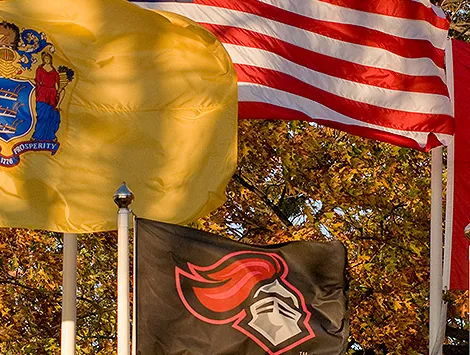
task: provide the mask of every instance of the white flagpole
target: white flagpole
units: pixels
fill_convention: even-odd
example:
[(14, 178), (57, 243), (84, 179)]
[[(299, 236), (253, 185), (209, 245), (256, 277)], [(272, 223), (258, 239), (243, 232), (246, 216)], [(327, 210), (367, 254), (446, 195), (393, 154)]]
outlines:
[(114, 201), (119, 208), (118, 213), (118, 286), (117, 300), (118, 304), (117, 315), (117, 332), (118, 350), (117, 355), (130, 355), (130, 315), (129, 292), (129, 241), (128, 237), (129, 229), (129, 217), (130, 213), (129, 206), (132, 202), (134, 197), (132, 193), (127, 187), (124, 182), (114, 195)]
[(64, 233), (63, 254), (63, 284), (62, 307), (61, 340), (61, 355), (74, 355), (76, 352), (76, 288), (77, 254), (77, 234)]
[(443, 249), (442, 226), (442, 147), (432, 149), (431, 186), (431, 208), (430, 265), (431, 270), (430, 277), (430, 305), (429, 328), (429, 355), (442, 355), (442, 344), (438, 344), (439, 332), (441, 316), (442, 302), (442, 255)]
[[(454, 193), (454, 161), (455, 157), (454, 148), (454, 140), (447, 146), (447, 185), (446, 200), (445, 223), (444, 261), (443, 280), (443, 285), (444, 291), (450, 287), (450, 270), (451, 266), (450, 263), (452, 247), (453, 219)], [(451, 39), (447, 39), (445, 56), (446, 62), (446, 81), (452, 106), (452, 114), (454, 114), (454, 86), (453, 63), (452, 43)]]
[[(447, 187), (446, 196), (445, 219), (444, 250), (442, 285), (444, 292), (450, 290), (450, 279), (451, 261), (452, 245), (453, 223), (454, 190), (454, 142), (452, 141), (447, 148)], [(442, 301), (441, 318), (438, 333), (437, 344), (441, 344), (439, 349), (442, 349), (442, 345), (445, 339), (445, 333), (447, 322), (447, 303)]]
[[(444, 257), (443, 264), (443, 291), (449, 290), (450, 286), (451, 256), (452, 252), (453, 219), (454, 199), (454, 162), (455, 158), (454, 147), (454, 140), (447, 146), (447, 183), (445, 217)], [(453, 63), (452, 40), (448, 39), (446, 46), (446, 80), (452, 107), (452, 114), (454, 114), (454, 84)], [(447, 303), (443, 301), (440, 325), (438, 336), (438, 343), (443, 344), (445, 337), (445, 333), (447, 321)]]

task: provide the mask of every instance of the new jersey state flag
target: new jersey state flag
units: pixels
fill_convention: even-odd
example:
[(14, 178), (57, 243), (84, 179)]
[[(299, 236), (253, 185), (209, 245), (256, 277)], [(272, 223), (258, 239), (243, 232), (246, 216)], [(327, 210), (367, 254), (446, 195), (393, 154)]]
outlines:
[(136, 335), (137, 355), (345, 355), (348, 342), (349, 328), (347, 305), (346, 250), (339, 241), (325, 243), (301, 241), (265, 246), (248, 245), (198, 230), (137, 218), (136, 223)]
[(116, 229), (116, 208), (112, 196), (124, 180), (136, 196), (131, 208), (141, 216), (174, 223), (185, 223), (209, 212), (223, 203), (225, 187), (236, 166), (237, 94), (236, 77), (231, 60), (218, 40), (206, 30), (182, 16), (146, 10), (122, 0), (7, 0), (0, 2), (0, 226), (33, 228), (64, 232), (90, 232)]

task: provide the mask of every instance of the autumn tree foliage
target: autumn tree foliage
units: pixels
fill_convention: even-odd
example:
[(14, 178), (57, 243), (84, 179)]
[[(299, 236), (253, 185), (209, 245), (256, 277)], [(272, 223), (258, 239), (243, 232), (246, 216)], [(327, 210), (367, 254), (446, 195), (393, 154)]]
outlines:
[[(360, 354), (367, 350), (372, 354), (426, 354), (428, 345), (429, 247), (430, 193), (430, 154), (359, 138), (338, 131), (302, 122), (240, 122), (240, 165), (228, 189), (228, 203), (200, 222), (200, 227), (249, 243), (270, 243), (304, 239), (323, 240), (340, 239), (349, 251), (350, 301), (351, 324), (350, 354)], [(449, 320), (460, 329), (467, 328), (465, 298), (458, 292), (447, 295), (451, 305)], [(460, 345), (465, 348), (466, 342), (454, 341), (453, 352)]]
[[(248, 243), (273, 243), (291, 240), (342, 240), (349, 252), (350, 306), (351, 336), (349, 354), (427, 354), (428, 332), (430, 174), (430, 154), (363, 139), (338, 131), (302, 122), (264, 121), (240, 121), (239, 166), (227, 189), (227, 202), (212, 214), (196, 222), (192, 226)], [(35, 231), (4, 229), (0, 234), (0, 354), (58, 354), (60, 334), (62, 238), (59, 234)], [(78, 354), (113, 354), (115, 350), (116, 237), (113, 232), (79, 236)], [(465, 294), (454, 292), (447, 295), (449, 302), (449, 323), (453, 337), (447, 340), (454, 352), (468, 344), (458, 332), (468, 328)]]
[[(348, 249), (349, 266), (350, 354), (392, 354), (401, 355), (428, 354), (430, 187), (430, 154), (355, 137), (346, 133), (305, 122), (265, 121), (240, 121), (239, 126), (239, 165), (227, 189), (227, 202), (211, 214), (190, 225), (246, 243), (266, 244), (295, 240), (341, 240)], [(15, 229), (1, 229), (0, 234), (0, 355), (55, 355), (60, 353), (62, 236), (56, 233)], [(77, 354), (116, 354), (116, 233), (97, 233), (79, 236), (77, 332)], [(466, 292), (454, 291), (444, 294), (448, 304), (448, 322), (445, 354), (468, 354), (468, 308)], [(469, 0), (445, 0), (440, 3), (452, 19), (451, 35), (462, 40), (470, 40)]]
[[(38, 231), (11, 229), (2, 229), (0, 233), (0, 354), (9, 355), (31, 354), (38, 355), (60, 354), (62, 259), (63, 238), (61, 234)], [(116, 281), (117, 259), (117, 238), (115, 233), (98, 233), (91, 235), (84, 235), (79, 237), (77, 305), (77, 354), (116, 354)]]

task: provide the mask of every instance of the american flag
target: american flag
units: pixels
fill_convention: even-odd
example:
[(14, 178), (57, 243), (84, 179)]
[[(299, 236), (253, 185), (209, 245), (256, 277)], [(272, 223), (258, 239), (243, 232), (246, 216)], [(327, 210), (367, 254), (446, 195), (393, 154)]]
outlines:
[(155, 1), (145, 2), (131, 0), (143, 8), (179, 13), (201, 24), (217, 36), (231, 57), (237, 71), (239, 92), (239, 117), (243, 119), (262, 119), (307, 120), (362, 136), (422, 150), (450, 142), (453, 132), (452, 108), (446, 83), (445, 52), (449, 23), (442, 11), (427, 0), (205, 0)]

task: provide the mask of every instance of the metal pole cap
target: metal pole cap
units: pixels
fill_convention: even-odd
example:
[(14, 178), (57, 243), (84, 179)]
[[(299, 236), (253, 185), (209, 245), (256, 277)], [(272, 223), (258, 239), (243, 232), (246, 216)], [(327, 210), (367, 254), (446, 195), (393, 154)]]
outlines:
[(114, 196), (114, 201), (119, 208), (128, 208), (131, 203), (132, 203), (134, 199), (134, 195), (132, 192), (127, 186), (125, 182), (122, 183), (122, 184), (115, 193)]
[(470, 223), (465, 227), (464, 232), (464, 233), (468, 240), (469, 239), (470, 241)]

